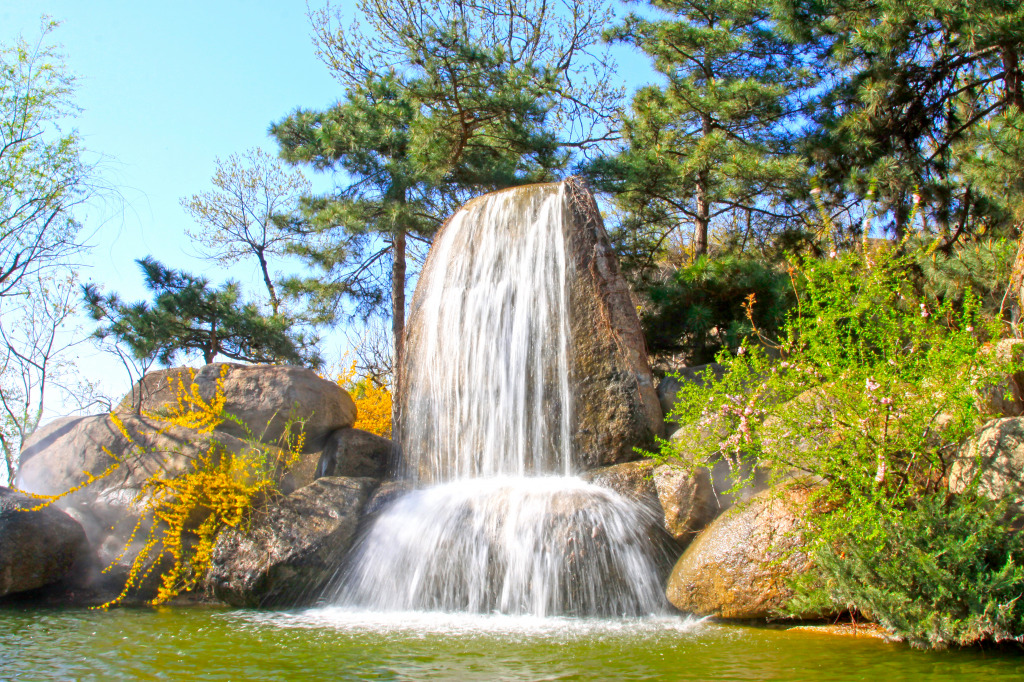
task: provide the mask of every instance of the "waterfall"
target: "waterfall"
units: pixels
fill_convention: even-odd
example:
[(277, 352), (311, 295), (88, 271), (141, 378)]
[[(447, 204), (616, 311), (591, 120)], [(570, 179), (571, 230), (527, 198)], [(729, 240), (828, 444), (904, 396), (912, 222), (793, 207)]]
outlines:
[(658, 524), (650, 510), (614, 492), (571, 476), (581, 467), (574, 454), (570, 293), (576, 269), (568, 251), (572, 219), (566, 183), (515, 188), (477, 198), (458, 211), (436, 237), (413, 299), (400, 378), (402, 476), (418, 487), (382, 509), (355, 547), (335, 587), (334, 600), (342, 605), (379, 610), (436, 610), (546, 615), (635, 616), (661, 611), (663, 602), (649, 531)]

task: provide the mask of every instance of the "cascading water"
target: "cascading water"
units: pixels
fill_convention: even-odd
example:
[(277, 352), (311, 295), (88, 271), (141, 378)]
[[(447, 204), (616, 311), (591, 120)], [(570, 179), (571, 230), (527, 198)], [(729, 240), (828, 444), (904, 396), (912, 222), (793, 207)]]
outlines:
[(569, 213), (566, 183), (516, 188), (478, 198), (456, 213), (436, 239), (414, 299), (401, 382), (405, 396), (400, 437), (404, 477), (425, 487), (406, 494), (380, 512), (351, 555), (336, 590), (335, 600), (343, 605), (382, 610), (434, 610), (546, 615), (636, 616), (662, 611), (663, 601), (648, 530), (653, 526), (651, 511), (613, 492), (571, 476), (577, 467), (573, 454), (573, 400), (571, 382), (569, 289), (575, 273), (566, 248)]

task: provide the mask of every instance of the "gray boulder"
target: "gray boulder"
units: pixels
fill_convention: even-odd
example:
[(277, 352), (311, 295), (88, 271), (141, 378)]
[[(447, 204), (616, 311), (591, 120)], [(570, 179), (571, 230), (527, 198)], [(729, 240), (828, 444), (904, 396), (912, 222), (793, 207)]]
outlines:
[(949, 490), (960, 495), (976, 485), (979, 493), (995, 501), (1009, 499), (1011, 512), (1014, 516), (1024, 514), (1024, 417), (1008, 417), (989, 421), (961, 446), (949, 472)]
[[(111, 567), (102, 577), (112, 585), (122, 583), (145, 541), (149, 526), (147, 522), (136, 532), (136, 526), (146, 504), (141, 494), (145, 482), (154, 475), (170, 478), (186, 472), (200, 455), (207, 452), (213, 440), (234, 454), (253, 452), (257, 446), (262, 452), (278, 450), (275, 446), (250, 444), (226, 433), (198, 434), (192, 430), (168, 426), (144, 417), (123, 415), (121, 419), (129, 440), (108, 415), (59, 419), (43, 427), (26, 439), (17, 480), (18, 488), (32, 493), (55, 495), (80, 487), (77, 491), (59, 500), (56, 505), (82, 525), (101, 568)], [(306, 463), (308, 469), (315, 465), (317, 455), (307, 455), (313, 464)], [(100, 478), (87, 486), (88, 473)]]
[(392, 458), (393, 445), (391, 440), (362, 430), (351, 428), (344, 428), (334, 432), (328, 437), (317, 466), (316, 477), (330, 476), (364, 477), (383, 478), (387, 472)]
[(343, 555), (351, 545), (368, 496), (377, 484), (376, 479), (335, 477), (319, 479), (259, 512), (248, 531), (228, 530), (219, 535), (212, 557), (212, 564), (206, 576), (206, 584), (217, 598), (237, 606), (254, 606), (297, 605), (314, 600), (322, 587), (334, 574)]
[(35, 589), (55, 583), (67, 577), (73, 566), (86, 556), (87, 550), (86, 538), (82, 528), (76, 521), (53, 506), (32, 511), (42, 501), (0, 486), (0, 597)]
[[(223, 391), (226, 399), (225, 411), (239, 418), (257, 439), (267, 443), (278, 442), (289, 416), (305, 418), (306, 452), (320, 451), (328, 435), (337, 429), (353, 426), (356, 418), (355, 404), (349, 395), (335, 383), (321, 378), (309, 369), (290, 366), (213, 363), (194, 370), (187, 368), (175, 368), (154, 371), (145, 376), (119, 404), (118, 413), (164, 412), (175, 405), (180, 382), (187, 386), (195, 384), (201, 397), (208, 401), (215, 395), (217, 383), (223, 368), (227, 367), (223, 380)], [(219, 431), (241, 438), (247, 435), (244, 428), (233, 422), (224, 422), (218, 427)]]
[[(713, 616), (732, 619), (764, 619), (777, 615), (793, 595), (788, 583), (791, 578), (812, 571), (812, 564), (803, 549), (803, 516), (807, 512), (813, 488), (795, 484), (778, 491), (765, 491), (748, 502), (721, 515), (692, 542), (677, 563), (668, 581), (666, 596), (672, 604), (682, 611), (700, 616)], [(819, 617), (826, 614), (808, 613), (801, 617)]]

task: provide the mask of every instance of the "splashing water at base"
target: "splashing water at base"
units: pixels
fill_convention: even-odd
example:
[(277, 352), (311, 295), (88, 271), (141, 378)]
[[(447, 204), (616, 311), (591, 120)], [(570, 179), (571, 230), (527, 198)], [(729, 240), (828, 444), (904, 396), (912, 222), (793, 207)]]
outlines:
[(654, 548), (645, 531), (654, 524), (651, 513), (614, 492), (571, 477), (507, 478), (461, 480), (409, 493), (381, 513), (353, 555), (351, 570), (345, 574), (336, 596), (339, 603), (374, 610), (425, 610), (538, 615), (639, 616), (663, 611), (663, 596), (655, 579)]

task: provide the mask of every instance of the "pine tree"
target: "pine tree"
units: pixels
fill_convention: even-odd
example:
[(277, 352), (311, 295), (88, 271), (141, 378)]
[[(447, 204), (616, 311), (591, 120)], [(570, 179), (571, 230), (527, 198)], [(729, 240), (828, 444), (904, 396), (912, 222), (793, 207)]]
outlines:
[(240, 286), (232, 281), (214, 289), (206, 278), (168, 268), (151, 257), (137, 260), (143, 272), (146, 286), (153, 294), (153, 302), (123, 303), (116, 294), (105, 296), (93, 285), (83, 286), (83, 295), (91, 317), (106, 324), (95, 331), (98, 338), (112, 337), (127, 346), (137, 359), (154, 357), (163, 365), (169, 365), (181, 355), (198, 352), (209, 365), (219, 354), (231, 359), (257, 363), (281, 362), (319, 366), (321, 360), (313, 353), (307, 352), (305, 340), (290, 335), (288, 320), (280, 316), (264, 316), (255, 304), (240, 302)]
[(559, 11), (545, 0), (489, 1), (437, 0), (421, 3), (364, 0), (357, 5), (368, 28), (338, 28), (338, 20), (330, 6), (312, 16), (319, 54), (346, 90), (340, 103), (325, 112), (299, 111), (271, 127), (285, 158), (347, 179), (337, 191), (305, 201), (306, 221), (294, 228), (315, 237), (317, 243), (299, 247), (296, 251), (323, 270), (324, 276), (285, 283), (290, 295), (304, 296), (325, 321), (336, 318), (343, 298), (351, 298), (364, 318), (382, 310), (390, 298), (390, 315), (397, 352), (404, 328), (407, 239), (426, 244), (452, 210), (472, 194), (518, 184), (555, 179), (570, 161), (567, 150), (585, 147), (607, 137), (600, 127), (614, 100), (600, 59), (589, 80), (579, 77), (590, 46), (598, 41), (605, 16), (596, 0), (564, 0)]
[(799, 183), (805, 172), (801, 161), (791, 150), (792, 131), (799, 125), (800, 96), (811, 83), (799, 49), (780, 35), (765, 4), (751, 0), (652, 0), (651, 5), (672, 15), (657, 21), (633, 14), (606, 35), (608, 39), (633, 45), (652, 58), (656, 69), (667, 82), (638, 90), (622, 125), (622, 141), (619, 153), (591, 164), (586, 170), (600, 188), (613, 193), (617, 207), (627, 215), (624, 224), (632, 258), (648, 266), (671, 233), (691, 225), (693, 255), (707, 253), (712, 222), (747, 224), (763, 218), (775, 222), (777, 230), (795, 217), (787, 202), (794, 185)]
[[(883, 0), (867, 3), (857, 0), (781, 1), (791, 33), (815, 45), (833, 77), (826, 87), (813, 115), (819, 131), (807, 141), (822, 188), (838, 203), (851, 203), (869, 196), (888, 230), (897, 235), (923, 228), (943, 236), (945, 249), (962, 236), (1005, 224), (1021, 199), (1022, 180), (1018, 162), (1023, 157), (1020, 114), (1024, 105), (1020, 57), (1024, 44), (1024, 7), (1011, 0)], [(921, 216), (925, 224), (911, 226), (908, 222), (913, 215)]]

